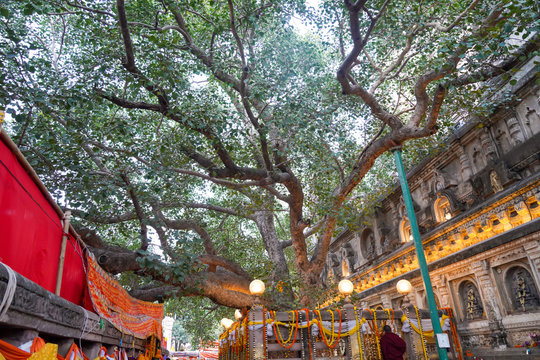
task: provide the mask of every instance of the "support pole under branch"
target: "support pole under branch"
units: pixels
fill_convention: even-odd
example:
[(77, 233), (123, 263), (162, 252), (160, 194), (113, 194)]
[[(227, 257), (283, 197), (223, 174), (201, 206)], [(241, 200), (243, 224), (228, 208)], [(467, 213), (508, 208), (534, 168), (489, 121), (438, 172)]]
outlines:
[[(411, 229), (415, 248), (420, 269), (425, 288), (427, 301), (434, 332), (437, 341), (437, 334), (443, 334), (442, 329), (439, 321), (439, 317), (427, 265), (422, 243), (416, 218), (414, 211), (412, 200), (403, 165), (401, 153), (400, 149), (393, 150), (395, 161), (402, 190), (405, 205)], [(447, 349), (441, 348), (436, 340), (439, 357), (442, 360), (447, 360), (448, 358)]]

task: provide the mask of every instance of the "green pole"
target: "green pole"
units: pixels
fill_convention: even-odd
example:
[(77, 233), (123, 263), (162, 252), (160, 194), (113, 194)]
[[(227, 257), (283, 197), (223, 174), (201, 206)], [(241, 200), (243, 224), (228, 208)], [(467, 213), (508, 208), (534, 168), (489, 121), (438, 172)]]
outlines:
[[(439, 317), (436, 305), (423, 247), (416, 218), (414, 211), (412, 200), (403, 165), (400, 148), (393, 150), (395, 161), (402, 190), (404, 201), (410, 224), (419, 265), (425, 288), (427, 301), (435, 336), (442, 333), (442, 329), (439, 321)], [(448, 360), (447, 350), (444, 348), (440, 348), (438, 343), (436, 340), (439, 357), (440, 360)]]

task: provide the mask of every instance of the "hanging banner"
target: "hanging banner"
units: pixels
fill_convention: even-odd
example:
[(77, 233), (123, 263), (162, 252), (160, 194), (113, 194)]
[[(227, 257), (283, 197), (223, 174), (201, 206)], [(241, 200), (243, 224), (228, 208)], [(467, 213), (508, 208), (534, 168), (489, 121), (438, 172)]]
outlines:
[(123, 287), (98, 265), (92, 254), (87, 257), (88, 267), (88, 287), (93, 304), (96, 311), (100, 316), (108, 320), (118, 329), (124, 333), (130, 334), (138, 338), (146, 338), (152, 335), (160, 339), (162, 336), (163, 304), (158, 304), (142, 301), (131, 297)]

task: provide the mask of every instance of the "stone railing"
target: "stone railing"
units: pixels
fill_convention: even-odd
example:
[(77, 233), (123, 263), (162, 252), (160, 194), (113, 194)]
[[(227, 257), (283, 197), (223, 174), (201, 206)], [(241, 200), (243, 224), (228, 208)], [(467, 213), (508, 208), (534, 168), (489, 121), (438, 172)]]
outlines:
[[(383, 359), (379, 341), (384, 325), (388, 325), (407, 342), (406, 359), (428, 359), (438, 356), (428, 311), (409, 306), (401, 310), (384, 309), (386, 310), (358, 309), (347, 303), (341, 310), (324, 310), (316, 311), (304, 309), (296, 311), (282, 312), (271, 312), (260, 306), (255, 307), (249, 312), (247, 317), (235, 323), (220, 336), (219, 360), (250, 360), (282, 359), (299, 360), (332, 359)], [(439, 310), (443, 327), (450, 340), (449, 358), (456, 359), (463, 359), (451, 309)]]

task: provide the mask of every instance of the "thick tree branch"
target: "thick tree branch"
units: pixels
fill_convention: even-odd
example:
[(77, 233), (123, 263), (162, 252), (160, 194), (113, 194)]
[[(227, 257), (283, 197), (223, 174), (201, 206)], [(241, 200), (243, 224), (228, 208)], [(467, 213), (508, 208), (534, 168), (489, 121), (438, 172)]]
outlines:
[(182, 230), (191, 230), (196, 232), (201, 237), (206, 253), (210, 255), (215, 255), (216, 251), (211, 237), (209, 234), (197, 221), (193, 220), (180, 219), (172, 220), (165, 217), (163, 213), (159, 210), (157, 210), (157, 214), (160, 219), (167, 227), (171, 229)]
[(122, 35), (126, 57), (123, 65), (130, 73), (143, 82), (145, 88), (157, 98), (163, 112), (169, 109), (169, 102), (163, 89), (153, 83), (145, 76), (141, 72), (136, 65), (135, 61), (135, 57), (125, 10), (124, 0), (117, 0), (116, 2), (118, 14), (118, 19)]
[(136, 109), (149, 110), (162, 113), (162, 109), (159, 104), (155, 104), (144, 102), (134, 102), (105, 93), (104, 91), (100, 89), (94, 88), (94, 91), (101, 97), (123, 108), (128, 109)]
[(146, 268), (141, 267), (140, 262), (136, 260), (142, 257), (140, 253), (108, 245), (92, 230), (80, 228), (76, 230), (81, 236), (82, 240), (90, 247), (100, 265), (107, 271), (113, 274), (129, 271), (135, 271), (141, 275), (151, 276), (155, 280), (165, 284), (161, 288), (161, 297), (156, 296), (160, 293), (149, 289), (135, 290), (131, 292), (132, 296), (149, 301), (162, 300), (171, 296), (205, 296), (217, 303), (226, 306), (240, 308), (254, 303), (255, 297), (249, 294), (249, 284), (252, 278), (235, 263), (215, 256), (204, 255), (197, 259), (201, 262), (217, 264), (225, 269), (230, 269), (234, 272), (223, 271), (213, 272), (194, 272), (188, 274), (179, 282), (173, 273), (171, 265), (164, 264), (153, 258), (158, 267)]
[(197, 257), (197, 261), (203, 264), (222, 267), (223, 268), (230, 271), (251, 281), (253, 278), (235, 262), (216, 255), (211, 255), (207, 254), (205, 255), (201, 255)]
[(95, 223), (102, 224), (115, 224), (135, 220), (137, 219), (137, 214), (133, 212), (112, 216), (107, 216), (100, 213), (91, 215), (86, 212), (76, 209), (69, 209), (72, 213), (73, 216)]

